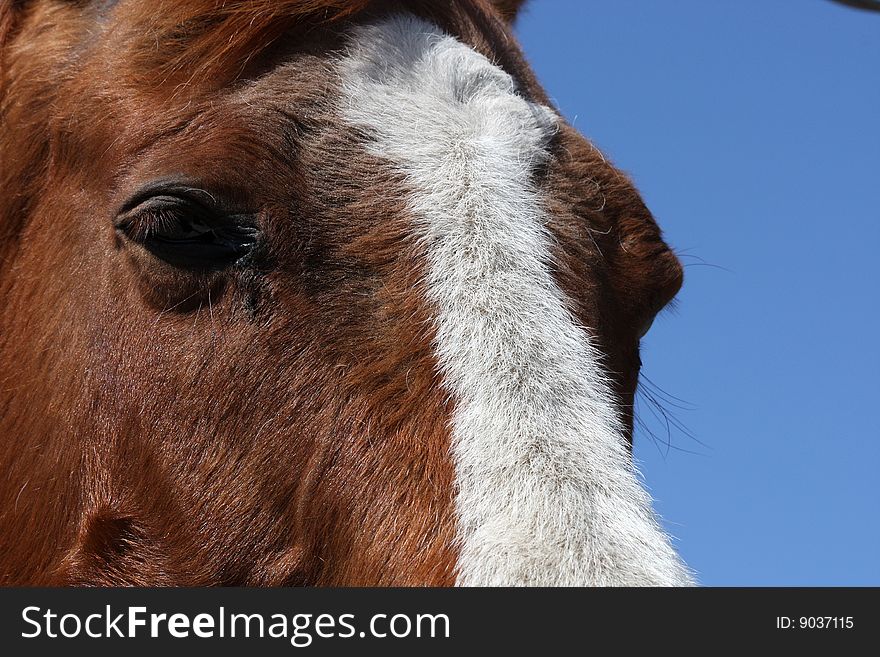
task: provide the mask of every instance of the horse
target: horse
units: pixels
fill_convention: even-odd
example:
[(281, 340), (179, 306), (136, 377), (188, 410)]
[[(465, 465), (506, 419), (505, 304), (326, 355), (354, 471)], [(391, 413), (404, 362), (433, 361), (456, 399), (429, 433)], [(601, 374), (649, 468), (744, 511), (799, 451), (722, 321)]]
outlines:
[(640, 338), (683, 283), (681, 266), (632, 182), (553, 108), (511, 33), (521, 2), (396, 0), (2, 0), (0, 14), (0, 584), (37, 586), (475, 586), (690, 585), (694, 578), (661, 528), (630, 454)]

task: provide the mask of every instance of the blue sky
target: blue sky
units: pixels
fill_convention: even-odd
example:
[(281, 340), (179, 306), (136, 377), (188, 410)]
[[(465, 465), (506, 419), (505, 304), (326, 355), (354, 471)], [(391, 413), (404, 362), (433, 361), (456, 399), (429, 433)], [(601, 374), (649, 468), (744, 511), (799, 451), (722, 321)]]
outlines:
[(663, 314), (643, 343), (644, 372), (665, 391), (688, 402), (690, 409), (675, 412), (699, 442), (674, 429), (667, 449), (665, 429), (642, 403), (642, 416), (661, 440), (637, 431), (636, 455), (661, 515), (685, 559), (706, 585), (880, 585), (880, 378), (880, 308), (877, 293), (880, 240), (880, 15), (855, 11), (824, 0), (740, 0), (736, 2), (625, 0), (532, 0), (516, 30), (535, 71), (565, 116), (634, 179), (673, 247), (683, 255), (687, 275), (677, 311)]

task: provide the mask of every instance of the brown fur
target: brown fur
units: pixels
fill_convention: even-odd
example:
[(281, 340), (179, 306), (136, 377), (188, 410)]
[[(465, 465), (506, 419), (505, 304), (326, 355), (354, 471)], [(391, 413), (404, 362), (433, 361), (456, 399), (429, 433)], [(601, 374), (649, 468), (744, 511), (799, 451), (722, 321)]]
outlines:
[(522, 7), (525, 3), (525, 0), (495, 0), (493, 3), (497, 11), (506, 21), (511, 22), (515, 20)]
[[(52, 0), (6, 3), (0, 13), (0, 158), (0, 531), (0, 584), (265, 585), (306, 584), (449, 585), (455, 578), (454, 474), (448, 452), (451, 404), (438, 384), (432, 346), (432, 310), (422, 288), (423, 255), (411, 237), (405, 183), (364, 149), (360, 135), (342, 129), (335, 109), (336, 81), (328, 55), (341, 49), (346, 25), (399, 7), (400, 3), (224, 1), (77, 3)], [(559, 244), (557, 277), (583, 323), (598, 330), (623, 408), (630, 408), (638, 369), (636, 331), (680, 285), (680, 270), (631, 184), (568, 127), (558, 137), (556, 156), (542, 175)], [(254, 218), (262, 234), (253, 258), (227, 272), (187, 274), (156, 259), (113, 229), (116, 211), (147, 182), (181, 176), (216, 195), (224, 206)], [(488, 4), (463, 1), (439, 9), (435, 2), (405, 3), (507, 68), (531, 97), (547, 102), (498, 14)]]

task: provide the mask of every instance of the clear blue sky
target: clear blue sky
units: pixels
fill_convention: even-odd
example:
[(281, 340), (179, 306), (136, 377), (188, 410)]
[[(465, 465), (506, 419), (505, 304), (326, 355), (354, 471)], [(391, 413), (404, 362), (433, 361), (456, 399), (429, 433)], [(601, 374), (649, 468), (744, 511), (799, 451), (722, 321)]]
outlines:
[(677, 311), (661, 315), (643, 344), (644, 372), (666, 391), (687, 401), (694, 409), (675, 413), (702, 444), (675, 430), (667, 451), (665, 429), (641, 403), (642, 415), (662, 440), (637, 432), (636, 455), (666, 526), (704, 585), (880, 585), (880, 335), (880, 16), (848, 9), (825, 0), (743, 0), (722, 3), (699, 0), (531, 0), (517, 30), (532, 65), (562, 112), (635, 180), (673, 247), (683, 254), (687, 276)]

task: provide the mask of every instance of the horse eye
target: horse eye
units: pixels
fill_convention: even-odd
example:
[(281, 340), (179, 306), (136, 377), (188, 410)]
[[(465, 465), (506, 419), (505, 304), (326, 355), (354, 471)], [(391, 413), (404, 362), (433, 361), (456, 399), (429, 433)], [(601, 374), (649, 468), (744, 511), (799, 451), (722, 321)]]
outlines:
[(195, 270), (216, 270), (228, 267), (249, 253), (255, 245), (258, 235), (257, 229), (243, 216), (218, 213), (194, 200), (178, 196), (156, 195), (138, 203), (118, 216), (116, 226), (128, 239), (138, 244), (160, 259), (176, 267)]

